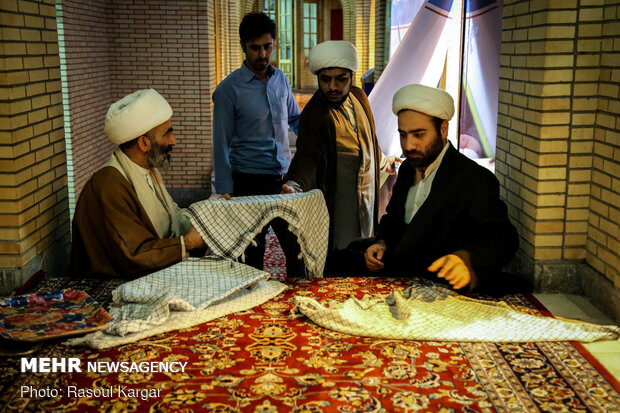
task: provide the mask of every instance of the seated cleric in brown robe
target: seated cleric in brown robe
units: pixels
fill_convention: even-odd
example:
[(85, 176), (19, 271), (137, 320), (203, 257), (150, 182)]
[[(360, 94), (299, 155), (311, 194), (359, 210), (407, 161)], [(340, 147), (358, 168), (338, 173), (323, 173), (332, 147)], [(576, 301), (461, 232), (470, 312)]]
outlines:
[(187, 251), (204, 247), (204, 242), (167, 192), (157, 168), (166, 169), (170, 161), (170, 152), (176, 143), (171, 124), (172, 109), (166, 100), (153, 89), (145, 89), (133, 93), (112, 104), (107, 113), (104, 130), (109, 139), (120, 146), (112, 153), (110, 160), (99, 169), (84, 186), (77, 202), (73, 222), (71, 261), (71, 272), (74, 277), (111, 277), (134, 278), (162, 269), (178, 262), (189, 255)]

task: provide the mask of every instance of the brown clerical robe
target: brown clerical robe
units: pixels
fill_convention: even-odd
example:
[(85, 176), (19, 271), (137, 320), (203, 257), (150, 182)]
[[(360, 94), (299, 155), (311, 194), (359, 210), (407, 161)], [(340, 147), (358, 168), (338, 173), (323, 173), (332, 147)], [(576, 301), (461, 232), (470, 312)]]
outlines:
[(180, 237), (160, 238), (139, 200), (135, 191), (131, 185), (115, 167), (106, 166), (95, 173), (83, 188), (76, 206), (73, 222), (71, 261), (71, 272), (74, 277), (112, 277), (135, 278), (165, 268), (182, 260), (182, 249)]

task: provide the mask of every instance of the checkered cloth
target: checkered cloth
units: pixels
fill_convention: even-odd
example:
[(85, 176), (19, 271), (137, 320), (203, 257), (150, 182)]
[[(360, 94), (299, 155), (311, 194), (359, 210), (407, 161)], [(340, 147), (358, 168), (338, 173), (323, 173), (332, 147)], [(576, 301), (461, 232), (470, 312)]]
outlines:
[(287, 287), (276, 281), (267, 281), (269, 274), (236, 261), (264, 226), (277, 217), (286, 220), (292, 233), (296, 235), (301, 248), (301, 256), (311, 277), (322, 277), (327, 251), (329, 219), (323, 195), (319, 190), (305, 193), (265, 196), (238, 197), (228, 201), (220, 199), (202, 201), (191, 205), (187, 210), (188, 215), (214, 256), (197, 259), (188, 259), (167, 268), (121, 285), (112, 292), (113, 302), (109, 312), (116, 318), (104, 331), (69, 340), (68, 345), (87, 345), (94, 348), (105, 348), (136, 341), (152, 335), (195, 325), (228, 314), (262, 304), (282, 292)]
[(367, 296), (360, 300), (351, 298), (343, 302), (332, 302), (328, 308), (310, 297), (296, 296), (292, 316), (303, 314), (322, 327), (351, 335), (391, 339), (401, 339), (447, 341), (526, 342), (549, 341), (579, 341), (614, 340), (620, 337), (620, 328), (616, 326), (607, 326), (567, 321), (552, 318), (531, 315), (511, 309), (505, 303), (478, 300), (462, 296), (443, 286), (437, 285), (411, 287), (404, 291), (395, 291), (387, 296)]
[(285, 285), (276, 281), (266, 281), (269, 274), (240, 263), (216, 257), (208, 257), (200, 259), (189, 259), (162, 270), (121, 285), (112, 292), (113, 300), (110, 310), (115, 319), (104, 331), (69, 340), (68, 345), (85, 345), (100, 349), (134, 342), (149, 336), (195, 325), (232, 313), (245, 310), (261, 304), (279, 294), (286, 289)]
[(239, 258), (258, 233), (272, 220), (278, 216), (289, 223), (289, 230), (297, 237), (304, 263), (311, 278), (322, 278), (327, 253), (329, 230), (329, 218), (325, 202), (321, 191), (313, 190), (306, 193), (300, 193), (277, 195), (234, 197), (230, 200), (218, 199), (210, 199), (192, 204), (186, 211), (192, 223), (214, 255), (235, 259)]

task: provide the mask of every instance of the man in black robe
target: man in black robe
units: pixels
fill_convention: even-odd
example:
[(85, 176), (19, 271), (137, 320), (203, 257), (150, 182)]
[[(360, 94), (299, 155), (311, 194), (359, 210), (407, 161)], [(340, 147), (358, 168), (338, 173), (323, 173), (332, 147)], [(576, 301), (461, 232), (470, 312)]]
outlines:
[(455, 289), (465, 291), (477, 290), (492, 291), (503, 284), (515, 285), (515, 280), (508, 276), (500, 277), (501, 270), (512, 258), (518, 247), (518, 233), (508, 218), (506, 204), (499, 198), (499, 183), (492, 173), (460, 153), (447, 141), (448, 123), (454, 113), (454, 104), (450, 95), (443, 90), (420, 85), (407, 85), (394, 95), (393, 111), (398, 117), (398, 126), (403, 154), (406, 158), (401, 167), (386, 214), (381, 220), (374, 243), (365, 250), (365, 264), (370, 273), (422, 276), (449, 284)]

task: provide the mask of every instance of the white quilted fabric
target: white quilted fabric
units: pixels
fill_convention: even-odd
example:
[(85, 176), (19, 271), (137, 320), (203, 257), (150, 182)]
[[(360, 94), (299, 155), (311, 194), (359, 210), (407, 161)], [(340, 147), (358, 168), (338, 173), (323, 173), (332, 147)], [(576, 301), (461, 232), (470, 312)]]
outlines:
[(534, 316), (511, 309), (505, 303), (471, 299), (460, 295), (440, 285), (431, 286), (413, 286), (404, 291), (397, 290), (386, 296), (366, 296), (361, 300), (351, 298), (343, 302), (336, 302), (327, 307), (310, 297), (296, 296), (293, 315), (303, 314), (322, 327), (352, 335), (391, 339), (434, 340), (442, 341), (500, 342), (577, 341), (616, 340), (620, 335), (620, 328), (616, 326), (607, 326), (578, 322), (565, 321), (548, 317)]

